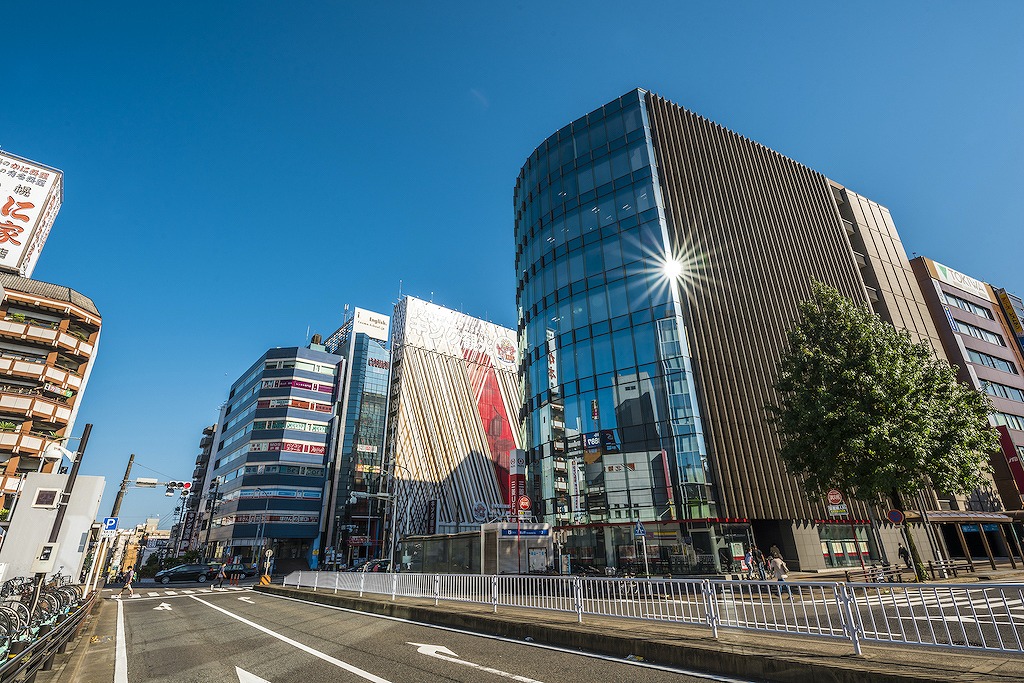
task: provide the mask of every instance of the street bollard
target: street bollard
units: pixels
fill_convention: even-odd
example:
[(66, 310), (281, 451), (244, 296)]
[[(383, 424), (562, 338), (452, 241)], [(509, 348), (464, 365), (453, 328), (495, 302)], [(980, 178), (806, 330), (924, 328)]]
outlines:
[(397, 572), (392, 572), (392, 583), (391, 600), (393, 603), (396, 599), (397, 587)]
[(498, 575), (491, 576), (491, 584), (492, 600), (493, 608), (492, 613), (497, 613), (498, 601)]
[(434, 607), (438, 606), (439, 602), (440, 586), (440, 575), (435, 573), (434, 578)]
[(314, 575), (314, 580), (313, 591), (316, 592), (318, 588), (318, 584), (319, 572), (318, 570)]
[(366, 572), (360, 572), (360, 582), (359, 597), (363, 597), (364, 591), (364, 587), (366, 576)]
[(339, 578), (339, 574), (336, 570), (335, 573), (335, 584), (334, 593), (337, 594), (338, 590)]

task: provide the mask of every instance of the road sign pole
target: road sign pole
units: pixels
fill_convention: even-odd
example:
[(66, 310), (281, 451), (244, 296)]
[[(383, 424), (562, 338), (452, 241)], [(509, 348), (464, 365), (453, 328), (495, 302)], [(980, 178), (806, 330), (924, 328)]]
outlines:
[(644, 564), (645, 572), (645, 576), (649, 577), (650, 575), (648, 562), (648, 558), (646, 542), (646, 536), (641, 536), (642, 548)]

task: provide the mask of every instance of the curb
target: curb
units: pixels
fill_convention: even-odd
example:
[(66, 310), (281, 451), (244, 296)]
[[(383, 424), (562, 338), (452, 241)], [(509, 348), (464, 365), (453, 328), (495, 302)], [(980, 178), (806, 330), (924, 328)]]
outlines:
[[(706, 632), (673, 625), (672, 632), (653, 638), (628, 634), (628, 625), (620, 632), (610, 632), (596, 623), (557, 623), (545, 613), (534, 615), (531, 620), (513, 620), (507, 610), (505, 615), (462, 611), (400, 602), (380, 601), (340, 594), (317, 593), (278, 586), (254, 586), (257, 592), (358, 611), (519, 640), (530, 639), (537, 643), (620, 658), (632, 655), (651, 663), (751, 680), (796, 683), (813, 680), (817, 683), (919, 683), (942, 680), (935, 669), (910, 671), (883, 671), (878, 667), (872, 668), (870, 656), (855, 657), (852, 653), (841, 655), (842, 646), (833, 641), (821, 641), (821, 653), (788, 653), (784, 647), (787, 638), (773, 634), (752, 634), (773, 642), (767, 645), (745, 644), (715, 640)], [(963, 677), (963, 668), (956, 672), (946, 672), (951, 679)]]

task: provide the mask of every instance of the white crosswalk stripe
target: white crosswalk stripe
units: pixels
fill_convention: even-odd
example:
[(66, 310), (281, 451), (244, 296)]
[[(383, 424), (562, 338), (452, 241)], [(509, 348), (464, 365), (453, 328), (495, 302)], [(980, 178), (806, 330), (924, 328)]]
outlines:
[(156, 592), (150, 592), (147, 594), (151, 597), (156, 597), (160, 596), (160, 593)]

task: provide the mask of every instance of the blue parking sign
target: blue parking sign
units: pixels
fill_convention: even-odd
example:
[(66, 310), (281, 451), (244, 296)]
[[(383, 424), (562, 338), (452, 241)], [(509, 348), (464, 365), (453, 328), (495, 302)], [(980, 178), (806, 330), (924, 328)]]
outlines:
[(103, 519), (103, 531), (113, 531), (117, 529), (118, 519), (117, 517), (107, 517)]

